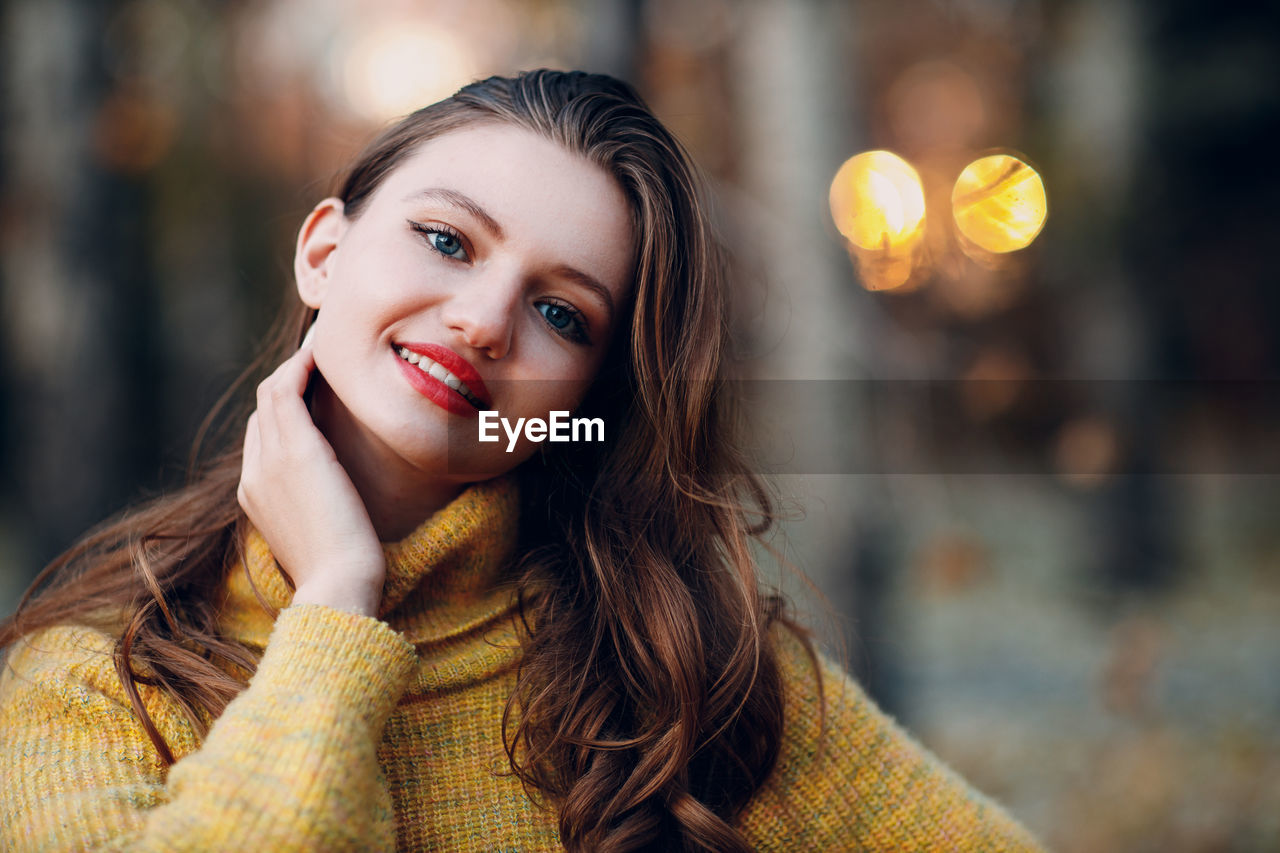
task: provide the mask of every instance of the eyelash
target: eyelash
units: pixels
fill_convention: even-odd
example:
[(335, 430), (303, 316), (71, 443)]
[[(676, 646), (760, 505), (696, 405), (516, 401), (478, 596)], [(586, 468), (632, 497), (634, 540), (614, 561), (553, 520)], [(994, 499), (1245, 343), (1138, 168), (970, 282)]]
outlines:
[(554, 333), (574, 343), (589, 345), (591, 341), (588, 332), (588, 325), (585, 317), (582, 312), (569, 303), (554, 299), (544, 299), (534, 304), (538, 306), (546, 305), (559, 308), (568, 314), (573, 325), (572, 328), (561, 329), (555, 326), (543, 315), (544, 320)]
[[(409, 219), (410, 228), (422, 236), (432, 250), (447, 260), (466, 263), (470, 258), (470, 254), (460, 233), (451, 227), (442, 223), (420, 223)], [(539, 313), (552, 332), (571, 342), (586, 345), (591, 343), (588, 331), (588, 324), (582, 312), (571, 304), (557, 299), (544, 299), (534, 304), (538, 306), (546, 305), (556, 307), (567, 312), (573, 324), (571, 328), (562, 329), (553, 325), (539, 309)], [(449, 255), (438, 248), (429, 238), (434, 234), (442, 234), (450, 237), (457, 241), (466, 257), (462, 258)]]
[[(427, 224), (409, 220), (411, 229), (423, 236), (424, 240), (432, 250), (447, 260), (465, 262), (470, 259), (470, 254), (461, 234), (451, 227), (442, 223), (435, 223)], [(465, 257), (459, 257), (447, 254), (438, 248), (430, 238), (433, 234), (441, 234), (452, 238), (458, 242)]]

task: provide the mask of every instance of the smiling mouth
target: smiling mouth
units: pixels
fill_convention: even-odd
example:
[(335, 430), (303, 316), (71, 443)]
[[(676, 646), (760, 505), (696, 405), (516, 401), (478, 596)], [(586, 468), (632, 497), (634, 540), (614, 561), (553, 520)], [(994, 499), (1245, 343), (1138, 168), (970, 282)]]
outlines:
[(424, 373), (444, 384), (461, 396), (477, 410), (484, 410), (486, 407), (483, 401), (460, 379), (437, 362), (426, 356), (409, 350), (402, 346), (396, 345), (394, 349), (399, 357), (410, 364), (415, 366)]

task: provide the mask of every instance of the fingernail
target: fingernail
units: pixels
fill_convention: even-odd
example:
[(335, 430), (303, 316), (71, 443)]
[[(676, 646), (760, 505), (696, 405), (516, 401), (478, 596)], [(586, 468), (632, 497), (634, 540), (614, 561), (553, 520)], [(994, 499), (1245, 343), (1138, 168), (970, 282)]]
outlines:
[(308, 329), (299, 347), (299, 349), (307, 346), (312, 340), (314, 335), (315, 327), (314, 322)]

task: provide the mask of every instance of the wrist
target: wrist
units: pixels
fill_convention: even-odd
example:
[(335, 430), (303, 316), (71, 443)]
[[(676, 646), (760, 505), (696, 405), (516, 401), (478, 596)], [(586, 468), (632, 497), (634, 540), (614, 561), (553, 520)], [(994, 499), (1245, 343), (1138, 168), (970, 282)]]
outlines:
[(292, 599), (292, 604), (317, 604), (348, 612), (376, 618), (381, 598), (382, 588), (382, 581), (380, 577), (376, 582), (370, 579), (343, 579), (338, 582), (321, 579), (311, 581), (297, 588)]

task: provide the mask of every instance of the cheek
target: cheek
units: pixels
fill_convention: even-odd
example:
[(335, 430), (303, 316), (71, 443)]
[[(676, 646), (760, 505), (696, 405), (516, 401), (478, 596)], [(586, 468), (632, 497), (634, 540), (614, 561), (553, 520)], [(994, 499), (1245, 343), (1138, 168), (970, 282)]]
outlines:
[(331, 286), (345, 304), (371, 313), (386, 309), (429, 288), (434, 282), (432, 267), (423, 263), (423, 258), (409, 247), (394, 241), (382, 241), (359, 246), (341, 257), (334, 269), (334, 278)]
[(530, 322), (529, 328), (521, 330), (528, 342), (519, 362), (519, 368), (509, 375), (523, 380), (514, 387), (510, 399), (517, 399), (535, 415), (540, 407), (542, 411), (576, 407), (593, 383), (603, 363), (603, 350), (562, 346), (537, 324), (540, 320)]
[(509, 398), (510, 410), (515, 416), (529, 418), (536, 417), (545, 419), (552, 411), (572, 411), (576, 409), (585, 396), (590, 386), (589, 378), (550, 379), (533, 379), (513, 383), (512, 388), (513, 392)]

